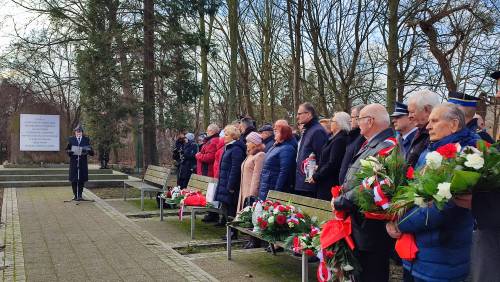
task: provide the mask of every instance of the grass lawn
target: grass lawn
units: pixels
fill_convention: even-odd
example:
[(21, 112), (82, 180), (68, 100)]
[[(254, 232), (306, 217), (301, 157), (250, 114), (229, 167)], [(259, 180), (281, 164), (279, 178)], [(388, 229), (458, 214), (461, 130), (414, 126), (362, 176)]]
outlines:
[[(144, 201), (144, 211), (159, 211), (159, 208), (157, 208), (156, 199), (152, 198), (154, 199), (145, 198)], [(140, 209), (141, 205), (141, 203), (140, 199), (134, 199), (130, 200), (126, 200), (131, 203), (135, 206)]]

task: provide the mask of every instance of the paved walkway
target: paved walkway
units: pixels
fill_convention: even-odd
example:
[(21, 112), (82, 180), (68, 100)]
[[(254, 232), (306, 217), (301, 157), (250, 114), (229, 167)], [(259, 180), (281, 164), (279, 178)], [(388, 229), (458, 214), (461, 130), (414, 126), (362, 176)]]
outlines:
[[(85, 197), (95, 199), (95, 203), (85, 202), (78, 205), (62, 202), (72, 196), (69, 188), (21, 188), (19, 189), (5, 189), (2, 218), (6, 223), (0, 231), (0, 237), (7, 245), (4, 256), (5, 264), (11, 265), (3, 271), (4, 280), (29, 281), (216, 281), (212, 276), (144, 230), (109, 205), (88, 191), (84, 192)], [(19, 248), (21, 239), (23, 248)]]

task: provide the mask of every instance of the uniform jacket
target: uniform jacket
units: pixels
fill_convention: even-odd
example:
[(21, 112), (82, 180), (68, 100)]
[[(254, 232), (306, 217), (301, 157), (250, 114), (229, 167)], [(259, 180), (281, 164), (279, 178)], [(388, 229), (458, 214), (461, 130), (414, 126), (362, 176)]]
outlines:
[(259, 199), (265, 200), (269, 190), (275, 190), (285, 192), (290, 192), (292, 186), (294, 181), (295, 159), (296, 155), (295, 138), (293, 137), (289, 140), (285, 141), (282, 143), (275, 143), (266, 154), (262, 170), (260, 175), (259, 194)]
[(365, 159), (370, 156), (375, 156), (381, 150), (389, 147), (394, 144), (387, 139), (395, 136), (394, 132), (390, 127), (379, 133), (375, 136), (363, 147), (359, 151), (353, 158), (350, 166), (347, 172), (345, 180), (343, 184), (343, 188), (345, 192), (342, 196), (336, 198), (334, 204), (336, 209), (348, 211), (352, 217), (352, 233), (356, 248), (362, 251), (368, 251), (387, 252), (393, 247), (392, 240), (388, 235), (386, 230), (384, 221), (367, 219), (362, 216), (354, 205), (354, 190), (358, 185), (355, 174), (359, 171), (360, 165), (360, 160)]
[(304, 125), (304, 130), (298, 145), (297, 161), (295, 185), (295, 191), (305, 191), (317, 193), (317, 185), (315, 184), (305, 183), (305, 174), (303, 171), (302, 166), (305, 159), (313, 152), (318, 160), (321, 156), (321, 150), (323, 146), (327, 140), (327, 133), (321, 125), (316, 119), (312, 119), (309, 123)]
[(241, 175), (241, 164), (245, 158), (246, 146), (239, 139), (226, 145), (220, 164), (219, 178), (216, 189), (215, 200), (230, 205), (236, 206), (237, 200), (239, 194)]
[[(80, 143), (79, 144), (77, 138), (73, 136), (69, 138), (68, 143), (66, 149), (70, 158), (70, 162), (69, 181), (72, 182), (83, 182), (88, 181), (88, 167), (87, 154), (93, 157), (94, 153), (90, 143), (90, 139), (86, 136), (82, 136)], [(73, 146), (87, 147), (91, 149), (87, 153), (80, 156), (73, 155), (73, 153), (69, 152)]]
[(314, 181), (318, 184), (318, 189), (317, 198), (330, 201), (332, 197), (331, 192), (331, 187), (335, 185), (339, 185), (339, 180), (338, 178), (341, 165), (349, 137), (347, 131), (340, 131), (335, 135), (330, 137), (323, 147), (318, 164), (318, 168), (316, 172), (313, 176)]
[(214, 173), (213, 172), (213, 167), (215, 159), (215, 155), (217, 148), (216, 142), (218, 139), (218, 135), (214, 133), (214, 135), (207, 137), (205, 144), (201, 148), (200, 152), (196, 154), (197, 166), (197, 174), (206, 176), (213, 177)]

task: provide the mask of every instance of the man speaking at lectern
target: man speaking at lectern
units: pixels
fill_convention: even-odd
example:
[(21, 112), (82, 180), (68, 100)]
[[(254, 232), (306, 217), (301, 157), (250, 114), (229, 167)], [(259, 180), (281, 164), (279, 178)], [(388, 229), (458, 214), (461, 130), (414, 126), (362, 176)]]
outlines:
[(68, 144), (66, 150), (70, 158), (69, 180), (71, 183), (74, 196), (73, 201), (79, 201), (83, 200), (82, 195), (84, 184), (88, 179), (88, 170), (87, 155), (93, 156), (94, 152), (90, 144), (90, 139), (83, 134), (83, 129), (81, 125), (78, 125), (74, 130), (75, 136), (69, 137)]

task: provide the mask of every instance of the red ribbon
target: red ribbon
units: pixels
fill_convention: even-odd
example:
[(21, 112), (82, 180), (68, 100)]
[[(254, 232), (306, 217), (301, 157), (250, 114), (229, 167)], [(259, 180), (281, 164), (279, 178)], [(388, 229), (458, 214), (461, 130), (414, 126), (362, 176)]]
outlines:
[(347, 242), (348, 246), (352, 249), (354, 249), (354, 242), (350, 236), (352, 231), (351, 224), (351, 218), (349, 217), (343, 220), (337, 219), (331, 220), (325, 223), (322, 227), (322, 231), (320, 237), (321, 248), (324, 249), (339, 241), (343, 239)]
[(396, 241), (395, 248), (396, 251), (400, 257), (400, 258), (405, 260), (412, 261), (416, 258), (416, 255), (419, 249), (417, 247), (414, 235), (409, 233), (403, 233), (401, 237)]

